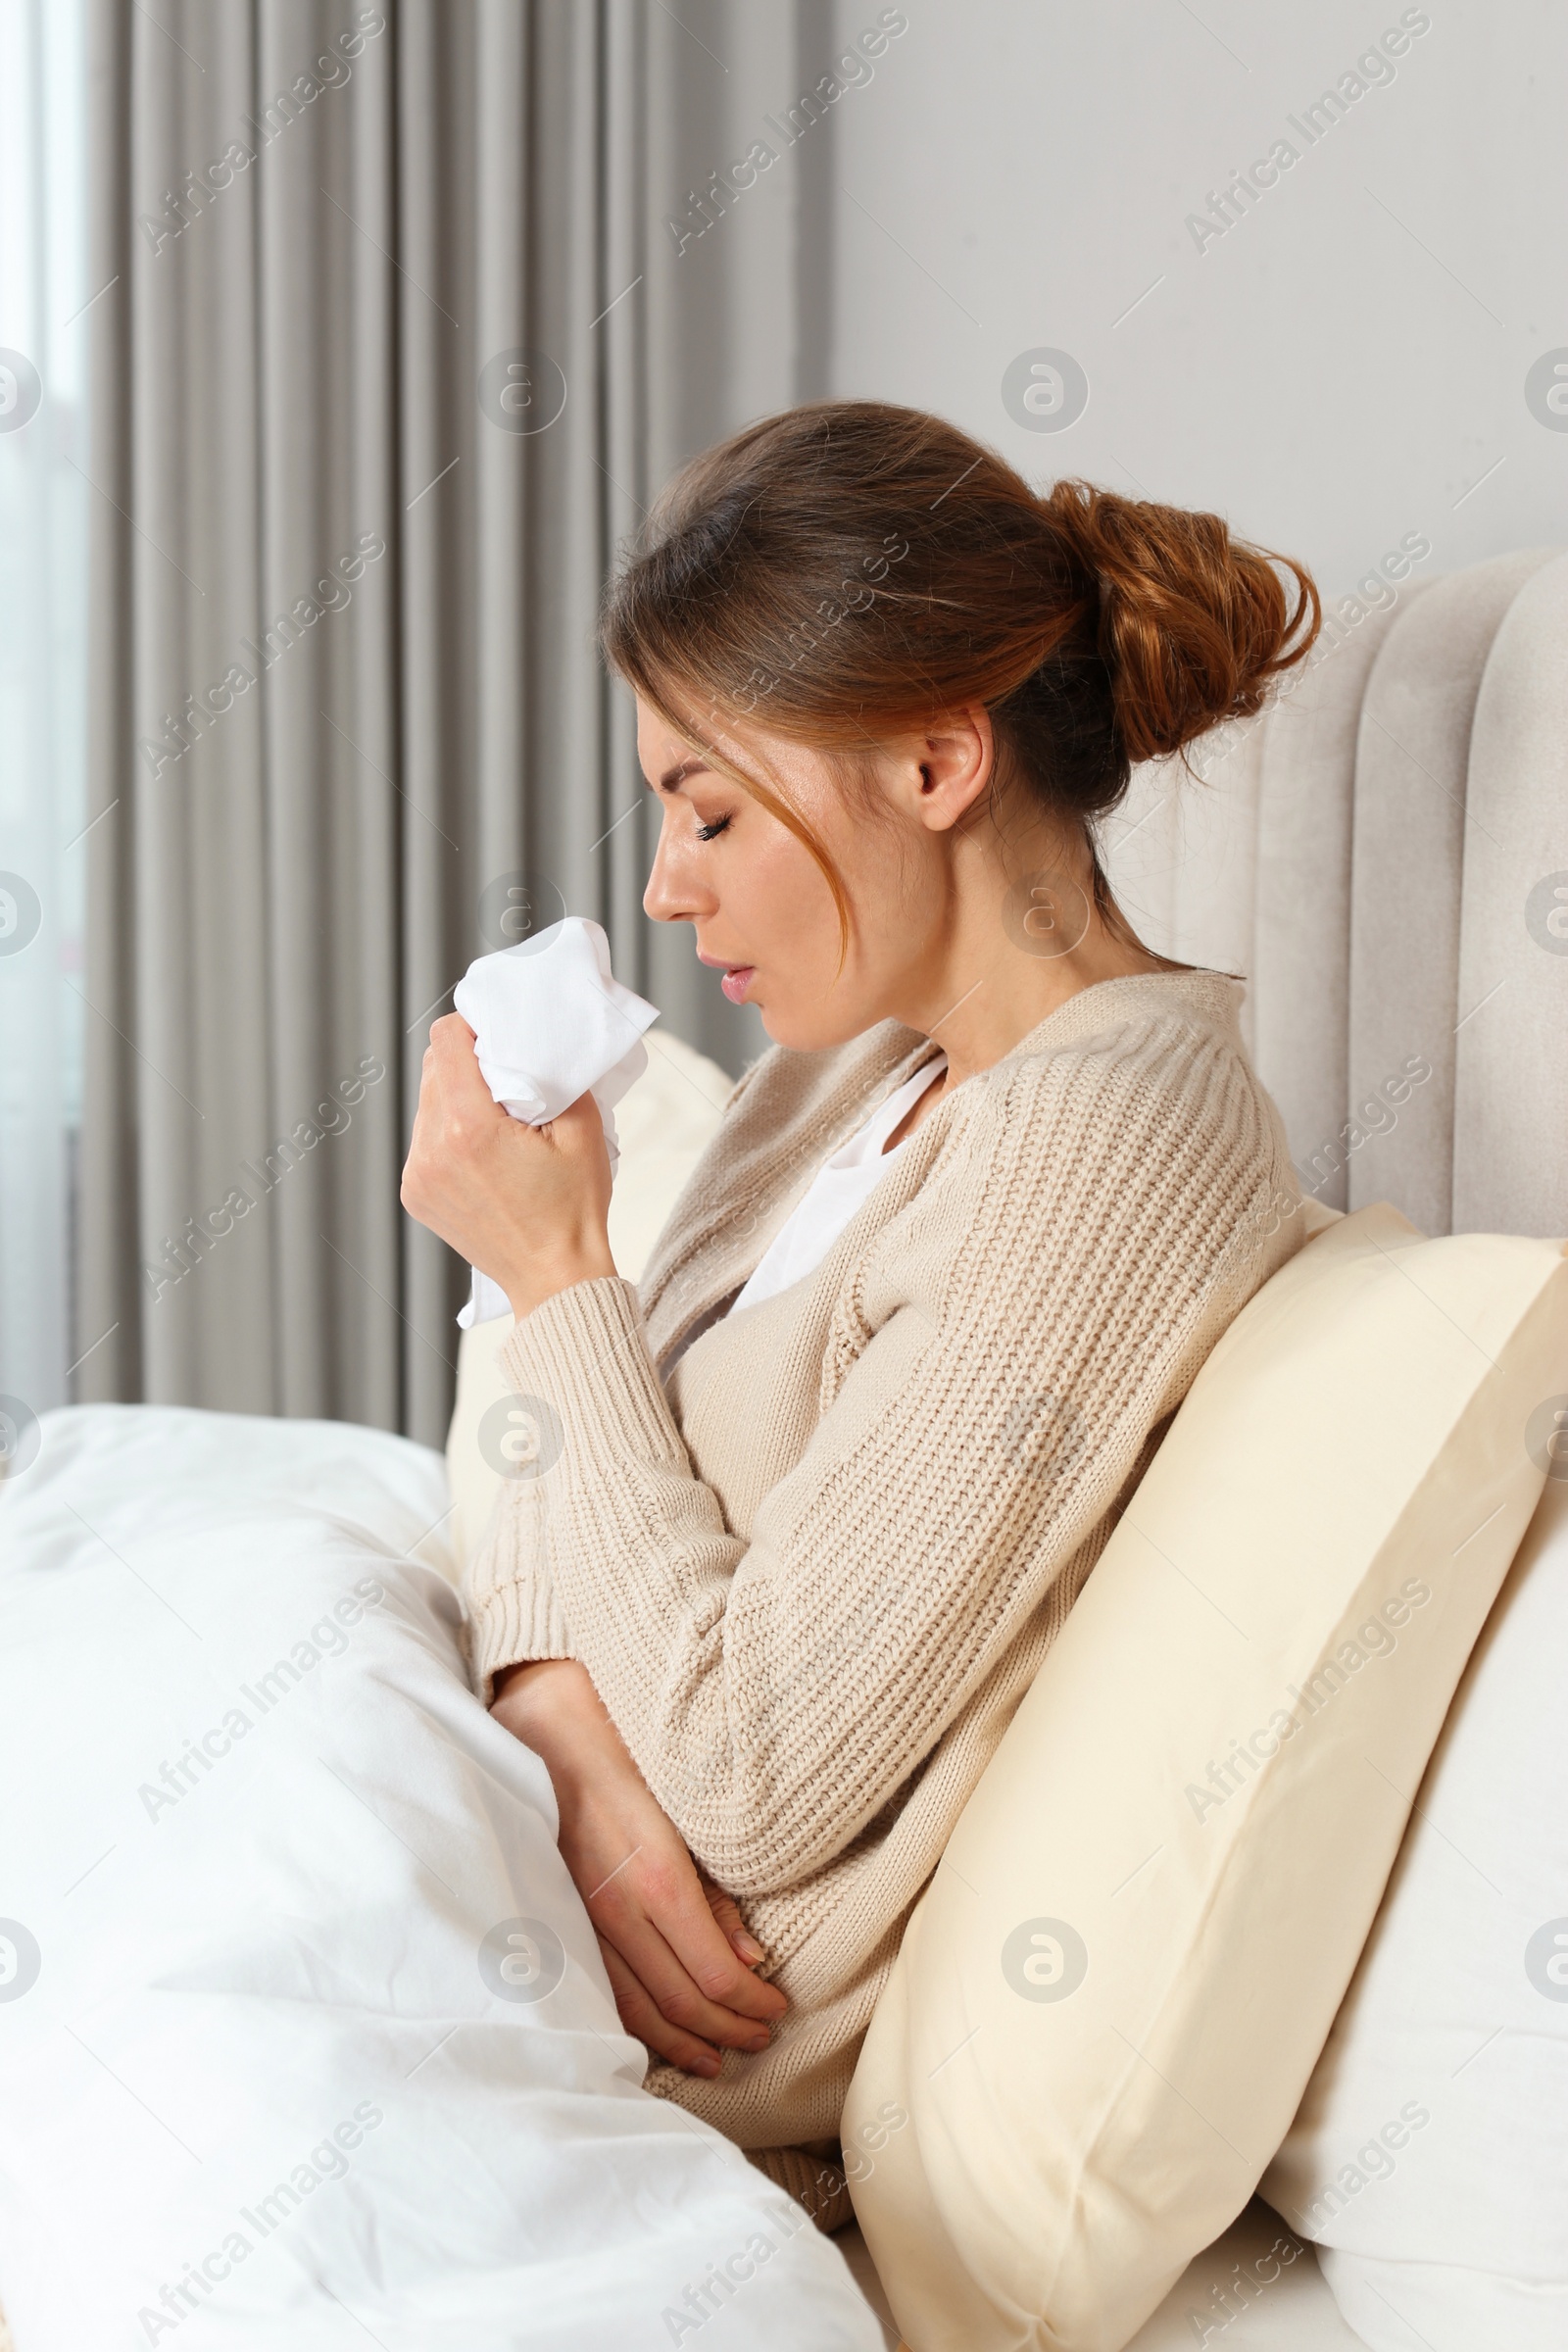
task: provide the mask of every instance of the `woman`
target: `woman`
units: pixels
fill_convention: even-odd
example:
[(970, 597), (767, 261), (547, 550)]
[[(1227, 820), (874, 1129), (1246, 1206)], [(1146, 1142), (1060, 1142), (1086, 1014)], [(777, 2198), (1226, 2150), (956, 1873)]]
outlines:
[(605, 1231), (611, 1171), (591, 1099), (537, 1131), (510, 1120), (488, 1097), (461, 1019), (435, 1024), (405, 1183), (408, 1207), (504, 1287), (519, 1322), (501, 1361), (560, 1440), (549, 1476), (508, 1489), (497, 1532), (468, 1580), (476, 1677), (498, 1719), (544, 1757), (560, 1799), (562, 1850), (595, 1922), (624, 2022), (656, 2057), (649, 2086), (715, 2123), (796, 2191), (832, 2154), (846, 2083), (910, 1907), (1183, 1394), (1228, 1320), (1295, 1247), (1296, 1184), (1279, 1117), (1250, 1067), (1237, 1027), (1241, 983), (1150, 954), (1113, 904), (1094, 844), (1136, 760), (1175, 753), (1223, 718), (1251, 712), (1316, 634), (1318, 598), (1304, 571), (1233, 542), (1221, 521), (1062, 482), (1041, 499), (996, 456), (939, 419), (877, 403), (808, 406), (750, 428), (680, 474), (606, 601), (603, 649), (637, 697), (639, 758), (663, 818), (644, 906), (656, 920), (689, 922), (731, 1001), (756, 1003), (774, 1046), (744, 1076), (637, 1289), (616, 1277)]

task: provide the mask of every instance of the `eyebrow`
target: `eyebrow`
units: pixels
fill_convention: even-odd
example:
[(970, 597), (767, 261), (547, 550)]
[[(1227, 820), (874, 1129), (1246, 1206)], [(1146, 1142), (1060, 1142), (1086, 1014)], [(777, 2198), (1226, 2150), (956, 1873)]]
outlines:
[(696, 773), (712, 772), (706, 761), (694, 756), (683, 760), (665, 772), (660, 779), (659, 788), (662, 792), (672, 792), (689, 776)]

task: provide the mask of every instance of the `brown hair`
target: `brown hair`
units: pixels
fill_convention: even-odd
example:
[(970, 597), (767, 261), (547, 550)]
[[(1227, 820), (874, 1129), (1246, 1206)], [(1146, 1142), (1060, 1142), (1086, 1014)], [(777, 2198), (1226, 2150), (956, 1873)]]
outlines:
[[(774, 791), (719, 754), (707, 729), (756, 714), (770, 731), (829, 753), (872, 755), (881, 741), (977, 702), (991, 712), (1003, 773), (1016, 773), (1051, 813), (1082, 827), (1094, 858), (1096, 899), (1109, 908), (1094, 828), (1123, 799), (1133, 761), (1176, 753), (1221, 721), (1256, 712), (1274, 679), (1306, 656), (1321, 623), (1317, 589), (1301, 565), (1234, 540), (1220, 516), (1133, 500), (1070, 479), (1038, 496), (1002, 457), (939, 417), (884, 403), (859, 401), (808, 404), (757, 423), (688, 464), (669, 484), (605, 597), (600, 639), (607, 661), (675, 731), (770, 808), (803, 841), (828, 879), (848, 940), (848, 908), (837, 874), (803, 820)], [(1275, 564), (1295, 577), (1291, 599)]]

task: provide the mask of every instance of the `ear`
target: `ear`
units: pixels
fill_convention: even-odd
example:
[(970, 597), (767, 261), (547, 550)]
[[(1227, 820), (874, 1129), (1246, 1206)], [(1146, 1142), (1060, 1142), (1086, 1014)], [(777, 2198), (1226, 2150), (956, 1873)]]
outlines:
[(923, 736), (912, 738), (900, 758), (893, 787), (915, 820), (934, 832), (947, 831), (960, 823), (988, 791), (995, 769), (996, 746), (990, 713), (979, 705), (949, 714)]

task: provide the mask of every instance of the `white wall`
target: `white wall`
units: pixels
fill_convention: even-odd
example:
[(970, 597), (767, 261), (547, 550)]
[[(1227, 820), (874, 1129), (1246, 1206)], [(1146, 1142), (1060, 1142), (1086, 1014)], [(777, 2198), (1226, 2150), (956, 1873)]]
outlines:
[[(908, 28), (832, 110), (832, 146), (801, 150), (800, 169), (834, 173), (831, 392), (929, 406), (998, 446), (1034, 480), (1076, 472), (1123, 491), (1223, 512), (1244, 534), (1306, 560), (1326, 590), (1345, 590), (1406, 532), (1428, 534), (1436, 572), (1513, 547), (1568, 541), (1568, 430), (1547, 429), (1526, 408), (1525, 374), (1542, 354), (1568, 344), (1567, 9), (1549, 0), (1316, 1), (1135, 0), (906, 0)], [(1008, 417), (999, 387), (1014, 356), (1039, 346), (1065, 349), (1088, 374), (1089, 406), (1069, 430), (1028, 431)], [(1402, 17), (1427, 28), (1314, 147), (1288, 125)], [(1284, 136), (1301, 153), (1237, 224), (1199, 247), (1184, 221), (1234, 168), (1248, 166)], [(878, 0), (836, 0), (836, 51), (878, 21)]]

